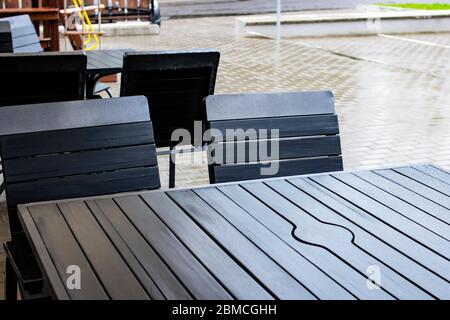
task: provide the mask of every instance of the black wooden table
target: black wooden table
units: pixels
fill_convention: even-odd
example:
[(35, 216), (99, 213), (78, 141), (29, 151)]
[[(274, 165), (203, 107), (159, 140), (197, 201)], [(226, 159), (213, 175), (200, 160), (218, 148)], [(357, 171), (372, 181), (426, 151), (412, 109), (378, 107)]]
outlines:
[(101, 78), (105, 76), (116, 74), (122, 72), (123, 62), (123, 56), (125, 52), (134, 51), (131, 49), (113, 49), (109, 50), (100, 50), (86, 51), (87, 59), (87, 70), (86, 87), (87, 97), (90, 98), (95, 95), (95, 88), (97, 81)]
[[(57, 299), (174, 299), (396, 299), (417, 299), (450, 298), (450, 173), (431, 164), (361, 172), (326, 174), (227, 184), (188, 189), (127, 194), (19, 206), (21, 220), (41, 266)], [(81, 271), (81, 289), (67, 289), (67, 278), (74, 274), (68, 266), (78, 266)]]

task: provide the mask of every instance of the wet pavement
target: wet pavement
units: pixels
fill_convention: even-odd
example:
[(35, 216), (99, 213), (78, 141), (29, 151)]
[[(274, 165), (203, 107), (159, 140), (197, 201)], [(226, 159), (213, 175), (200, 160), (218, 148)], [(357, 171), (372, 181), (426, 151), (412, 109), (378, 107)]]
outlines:
[[(201, 48), (216, 48), (222, 53), (216, 87), (216, 93), (259, 92), (329, 89), (333, 91), (340, 122), (345, 170), (428, 162), (450, 168), (450, 83), (449, 79), (450, 33), (386, 36), (291, 39), (273, 40), (261, 38), (246, 38), (235, 35), (234, 17), (215, 17), (209, 18), (168, 20), (164, 23), (159, 36), (143, 36), (123, 38), (104, 38), (103, 48), (131, 48), (139, 50), (151, 50)], [(188, 155), (177, 159), (177, 186), (188, 186), (208, 183), (207, 166), (200, 161), (192, 164)], [(168, 157), (159, 157), (163, 185), (167, 186)], [(5, 217), (0, 214), (0, 241), (7, 239), (7, 226)], [(3, 274), (0, 272), (0, 289), (2, 285)], [(117, 96), (119, 84), (113, 89)], [(3, 257), (0, 253), (1, 269)]]
[[(450, 84), (449, 79), (450, 33), (388, 36), (283, 39), (279, 41), (261, 38), (248, 38), (236, 35), (232, 16), (168, 21), (163, 25), (161, 36), (105, 39), (104, 48), (127, 47), (144, 50), (204, 47), (217, 48), (222, 53), (216, 87), (216, 93), (249, 92), (258, 92), (329, 89), (333, 91), (340, 120), (345, 168), (351, 169), (421, 162), (432, 162), (442, 166), (450, 167)], [(183, 185), (205, 182), (189, 178), (189, 168), (181, 169), (179, 183)], [(193, 168), (205, 170), (203, 166)]]

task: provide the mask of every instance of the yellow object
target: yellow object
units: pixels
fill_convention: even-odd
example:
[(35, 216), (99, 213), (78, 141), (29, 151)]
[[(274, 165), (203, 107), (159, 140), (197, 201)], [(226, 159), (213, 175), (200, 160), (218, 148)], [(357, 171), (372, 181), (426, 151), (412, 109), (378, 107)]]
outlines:
[[(78, 11), (78, 13), (81, 22), (83, 30), (87, 32), (87, 38), (84, 42), (85, 47), (84, 50), (87, 51), (92, 50), (98, 47), (99, 43), (98, 36), (94, 32), (94, 29), (92, 25), (89, 17), (86, 10), (82, 10)], [(78, 9), (83, 6), (81, 0), (73, 0), (73, 5)], [(92, 42), (92, 38), (94, 39), (94, 43), (92, 45), (88, 46)], [(93, 36), (90, 35), (94, 33)]]

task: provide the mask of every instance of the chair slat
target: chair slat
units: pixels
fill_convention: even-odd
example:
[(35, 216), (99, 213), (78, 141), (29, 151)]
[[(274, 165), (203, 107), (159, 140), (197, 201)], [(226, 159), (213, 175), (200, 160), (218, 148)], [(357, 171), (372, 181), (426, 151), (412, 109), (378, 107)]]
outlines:
[(0, 55), (0, 64), (2, 72), (14, 72), (18, 73), (41, 72), (57, 72), (80, 71), (80, 68), (84, 68), (85, 73), (87, 58), (83, 52), (46, 52), (44, 53), (5, 53)]
[(269, 135), (271, 129), (276, 129), (280, 138), (289, 137), (293, 137), (313, 135), (330, 135), (339, 133), (338, 118), (334, 113), (329, 115), (300, 116), (271, 118), (249, 119), (233, 120), (231, 127), (229, 121), (213, 121), (209, 122), (209, 128), (214, 129), (211, 133), (211, 137), (222, 136), (226, 136), (226, 130), (235, 128), (244, 130), (245, 131), (253, 129), (259, 132), (259, 130), (266, 129)]
[[(0, 118), (5, 120), (1, 122), (0, 131), (0, 136), (5, 135), (11, 135), (25, 133), (72, 129), (100, 126), (127, 124), (145, 121), (150, 121), (149, 109), (144, 109), (142, 105), (149, 106), (145, 97), (127, 97), (125, 98), (100, 99), (36, 104), (31, 107), (27, 105), (0, 107)], [(95, 109), (95, 116), (92, 115)]]
[(334, 114), (333, 94), (329, 91), (312, 91), (310, 92), (291, 92), (264, 94), (265, 93), (245, 94), (212, 95), (207, 97), (207, 113), (208, 121), (216, 121), (274, 117), (280, 117), (297, 116), (301, 114), (303, 116), (309, 115)]
[[(15, 53), (22, 53), (35, 52), (41, 47), (40, 43), (28, 43), (23, 45), (15, 47), (13, 49)], [(13, 46), (14, 44), (14, 39), (13, 41)]]
[[(323, 137), (297, 138), (291, 139), (282, 139), (277, 142), (279, 148), (276, 160), (283, 159), (289, 159), (326, 156), (337, 155), (341, 154), (340, 136), (325, 136)], [(259, 139), (251, 141), (243, 141), (235, 143), (230, 143), (210, 144), (208, 149), (214, 148), (218, 148), (223, 151), (223, 157), (214, 157), (216, 165), (220, 164), (245, 162), (268, 161), (273, 159), (275, 150), (272, 147), (273, 139), (265, 145), (266, 150), (262, 153)], [(250, 150), (257, 150), (254, 160), (250, 158)], [(238, 159), (238, 154), (243, 155), (242, 159)]]
[(157, 165), (156, 154), (156, 150), (154, 145), (142, 145), (138, 146), (132, 146), (110, 149), (103, 149), (87, 152), (74, 152), (62, 154), (56, 154), (43, 156), (4, 160), (5, 165), (8, 169), (5, 172), (5, 181), (8, 183), (67, 176), (79, 174), (100, 173), (104, 171), (111, 171), (139, 167), (153, 166)]
[[(107, 148), (114, 148), (126, 146), (154, 144), (152, 125), (149, 121), (134, 123), (72, 129), (68, 129), (60, 131), (48, 131), (25, 134), (6, 136), (1, 139), (4, 151), (3, 158), (5, 160), (12, 158), (71, 152), (76, 152), (84, 150), (93, 150)], [(47, 142), (45, 144), (41, 143), (43, 141)]]
[(36, 31), (33, 25), (34, 24), (26, 25), (16, 25), (13, 23), (11, 24), (11, 28), (13, 31), (13, 38), (16, 39), (22, 37), (33, 35), (34, 37), (34, 39), (38, 38)]
[(56, 179), (45, 179), (29, 182), (7, 184), (7, 191), (8, 203), (19, 204), (40, 201), (91, 196), (116, 193), (135, 190), (154, 189), (160, 187), (158, 167), (140, 167), (96, 174), (89, 174), (69, 176)]
[[(28, 46), (36, 44), (39, 44), (39, 39), (35, 37), (35, 36), (31, 34), (32, 35), (26, 35), (19, 37), (17, 37), (13, 38), (13, 42), (14, 46), (15, 49), (21, 47)], [(41, 51), (37, 51), (35, 52), (39, 52)], [(17, 52), (16, 49), (15, 52)]]
[(309, 174), (325, 172), (343, 171), (342, 159), (341, 155), (334, 157), (312, 158), (278, 161), (279, 171), (275, 174), (265, 176), (261, 174), (261, 167), (268, 167), (268, 164), (261, 163), (241, 164), (230, 164), (218, 166), (213, 166), (211, 170), (214, 175), (214, 182), (217, 183), (264, 178)]

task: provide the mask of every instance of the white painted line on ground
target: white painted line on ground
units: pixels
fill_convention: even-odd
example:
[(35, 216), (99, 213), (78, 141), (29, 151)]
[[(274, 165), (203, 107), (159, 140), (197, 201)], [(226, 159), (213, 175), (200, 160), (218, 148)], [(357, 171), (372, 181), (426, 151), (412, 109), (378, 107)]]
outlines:
[(393, 68), (401, 69), (408, 72), (423, 73), (429, 76), (436, 78), (444, 78), (441, 76), (436, 74), (424, 72), (423, 71), (410, 68), (403, 66), (382, 61), (377, 59), (361, 56), (352, 55), (344, 52), (338, 51), (331, 49), (318, 45), (314, 45), (307, 43), (302, 42), (302, 43), (289, 40), (283, 40), (281, 41), (297, 45), (302, 46), (310, 48), (319, 49), (328, 52), (337, 56), (344, 57), (349, 59), (374, 63), (382, 65)]
[(450, 49), (450, 46), (427, 41), (418, 40), (405, 37), (391, 35), (383, 34), (378, 34), (378, 36), (388, 38), (404, 41), (420, 44), (425, 45), (431, 46), (444, 48), (446, 49)]

